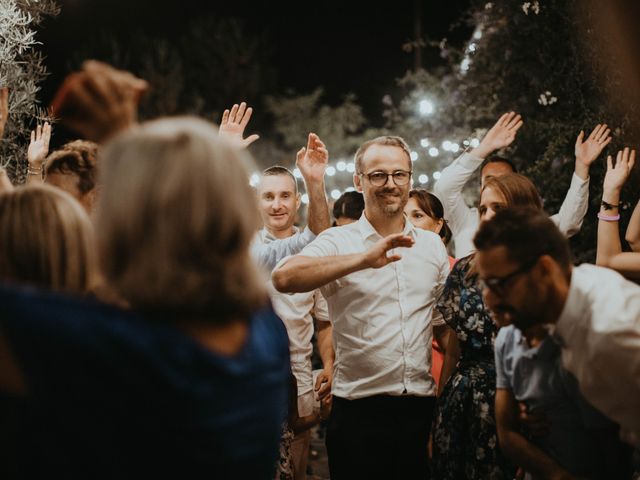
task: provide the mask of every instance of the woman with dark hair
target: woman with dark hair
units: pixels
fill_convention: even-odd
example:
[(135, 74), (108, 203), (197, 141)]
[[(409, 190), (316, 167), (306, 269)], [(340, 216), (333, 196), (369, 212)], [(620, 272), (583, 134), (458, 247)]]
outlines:
[[(423, 189), (412, 189), (409, 194), (409, 199), (404, 209), (405, 215), (415, 227), (431, 231), (440, 235), (445, 245), (449, 243), (452, 234), (444, 218), (443, 207), (439, 199), (433, 194)], [(432, 375), (437, 385), (440, 385), (440, 379), (444, 358), (444, 350), (434, 338), (432, 341)], [(455, 259), (449, 255), (450, 267), (452, 268), (455, 263)]]
[(412, 189), (409, 194), (409, 199), (405, 208), (405, 214), (414, 226), (437, 233), (443, 240), (446, 246), (450, 242), (452, 233), (444, 217), (444, 211), (443, 206), (439, 199), (433, 194), (423, 189)]
[[(497, 332), (497, 328), (484, 304), (476, 270), (474, 253), (457, 261), (448, 278), (437, 306), (450, 330), (439, 388), (441, 393), (437, 400), (433, 430), (433, 478), (444, 479), (474, 478), (509, 479), (514, 477), (515, 470), (505, 458), (498, 445), (494, 411), (496, 377), (493, 345)], [(482, 189), (479, 210), (481, 223), (493, 217), (496, 211), (509, 206), (525, 206), (542, 210), (542, 203), (535, 187), (530, 180), (518, 173), (489, 178)]]

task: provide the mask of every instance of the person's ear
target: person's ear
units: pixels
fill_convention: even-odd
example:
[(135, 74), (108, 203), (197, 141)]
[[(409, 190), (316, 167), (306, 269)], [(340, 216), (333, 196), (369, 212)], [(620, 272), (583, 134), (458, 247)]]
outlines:
[(439, 235), (444, 225), (444, 219), (439, 219), (435, 227), (434, 232)]
[(354, 186), (357, 192), (363, 193), (362, 185), (361, 181), (362, 182), (361, 176), (354, 172), (353, 179)]

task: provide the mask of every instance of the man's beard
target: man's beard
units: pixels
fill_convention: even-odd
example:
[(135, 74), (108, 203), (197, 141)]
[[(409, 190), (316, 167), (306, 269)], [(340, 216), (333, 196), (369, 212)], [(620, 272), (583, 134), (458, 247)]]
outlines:
[[(388, 189), (386, 188), (375, 193), (376, 202), (383, 213), (387, 216), (391, 217), (397, 215), (399, 211), (402, 211), (408, 199), (408, 195), (404, 196), (401, 190), (396, 188), (392, 188)], [(387, 195), (394, 195), (399, 199), (399, 203), (389, 204), (387, 203), (384, 198)]]

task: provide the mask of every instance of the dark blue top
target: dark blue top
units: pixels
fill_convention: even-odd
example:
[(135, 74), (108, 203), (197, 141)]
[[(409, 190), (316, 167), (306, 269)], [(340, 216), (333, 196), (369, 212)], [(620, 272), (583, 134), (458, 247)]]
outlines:
[[(171, 325), (147, 320), (140, 316), (96, 303), (29, 290), (0, 287), (0, 327), (24, 376), (28, 390), (19, 421), (13, 418), (9, 425), (17, 425), (16, 442), (12, 448), (18, 450), (17, 462), (24, 477), (44, 476), (62, 478), (146, 478), (175, 475), (179, 478), (271, 478), (277, 455), (281, 425), (286, 416), (289, 363), (288, 337), (283, 324), (270, 307), (255, 313), (250, 320), (250, 329), (245, 345), (239, 353), (230, 357), (214, 354)], [(0, 394), (3, 404), (8, 396)]]

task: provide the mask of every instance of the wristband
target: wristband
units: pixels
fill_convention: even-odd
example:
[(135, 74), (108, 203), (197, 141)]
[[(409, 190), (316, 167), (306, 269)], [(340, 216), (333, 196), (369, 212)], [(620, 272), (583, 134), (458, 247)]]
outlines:
[(615, 215), (611, 216), (612, 215), (606, 215), (599, 213), (597, 215), (597, 219), (609, 222), (614, 222), (619, 220), (620, 218), (620, 214)]
[(611, 210), (619, 207), (619, 204), (611, 204), (603, 200), (602, 199), (601, 206), (606, 210)]

